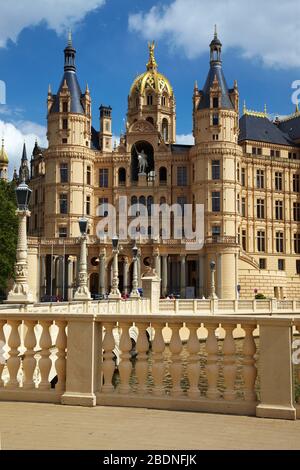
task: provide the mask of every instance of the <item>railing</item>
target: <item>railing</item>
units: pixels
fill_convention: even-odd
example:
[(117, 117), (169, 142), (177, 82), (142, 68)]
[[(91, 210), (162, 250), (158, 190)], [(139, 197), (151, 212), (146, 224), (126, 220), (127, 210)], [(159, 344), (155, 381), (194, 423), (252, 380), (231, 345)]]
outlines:
[[(300, 416), (300, 401), (296, 402), (294, 376), (298, 377), (296, 391), (299, 395), (300, 377), (299, 366), (292, 366), (292, 334), (300, 331), (300, 316), (280, 315), (273, 317), (266, 315), (231, 314), (199, 315), (178, 312), (174, 314), (134, 314), (130, 312), (117, 313), (118, 307), (109, 313), (101, 311), (103, 303), (92, 303), (67, 306), (68, 311), (42, 312), (37, 307), (0, 310), (0, 345), (3, 349), (5, 361), (0, 361), (0, 376), (4, 380), (0, 386), (0, 400), (39, 401), (88, 406), (100, 405), (115, 406), (125, 406), (227, 413), (265, 417), (292, 419)], [(243, 339), (235, 340), (236, 327), (243, 329)], [(259, 331), (259, 337), (254, 337), (254, 331)], [(190, 302), (184, 305), (190, 308)]]

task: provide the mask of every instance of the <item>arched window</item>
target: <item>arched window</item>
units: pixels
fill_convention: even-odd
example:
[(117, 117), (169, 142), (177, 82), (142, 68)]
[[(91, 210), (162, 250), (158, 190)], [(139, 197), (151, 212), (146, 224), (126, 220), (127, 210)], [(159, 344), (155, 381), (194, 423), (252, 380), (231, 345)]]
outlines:
[(161, 197), (160, 200), (160, 205), (165, 204), (166, 204), (166, 198), (165, 197)]
[(147, 105), (149, 106), (153, 105), (153, 96), (152, 94), (148, 94), (147, 97)]
[(159, 172), (159, 182), (163, 184), (166, 184), (167, 180), (167, 169), (164, 167), (160, 167)]
[(131, 205), (133, 205), (137, 204), (137, 197), (136, 196), (132, 196), (131, 199)]
[(151, 117), (147, 117), (146, 120), (152, 124), (154, 127), (154, 119)]
[(164, 141), (167, 142), (168, 140), (168, 121), (165, 117), (162, 122), (162, 136)]
[(140, 196), (139, 199), (139, 204), (145, 206), (146, 206), (146, 200), (145, 196)]
[(168, 99), (166, 95), (163, 95), (161, 99), (162, 106), (167, 106)]
[(118, 176), (119, 184), (121, 185), (125, 185), (126, 181), (126, 169), (124, 168), (119, 168), (118, 172)]
[(150, 216), (152, 213), (152, 206), (154, 202), (153, 198), (152, 196), (148, 196), (147, 201), (147, 207), (148, 215)]

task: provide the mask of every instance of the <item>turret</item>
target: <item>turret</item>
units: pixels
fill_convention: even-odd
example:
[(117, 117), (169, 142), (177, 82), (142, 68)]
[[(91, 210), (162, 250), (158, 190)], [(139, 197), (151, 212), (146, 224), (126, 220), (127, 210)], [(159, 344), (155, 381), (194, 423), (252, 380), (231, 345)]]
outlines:
[(100, 123), (99, 144), (101, 149), (105, 152), (111, 152), (112, 150), (112, 108), (109, 106), (105, 106), (101, 105), (99, 109), (100, 111)]
[(8, 156), (5, 150), (4, 145), (4, 139), (2, 139), (2, 143), (0, 151), (0, 179), (2, 179), (6, 181), (8, 180), (8, 165), (9, 161)]

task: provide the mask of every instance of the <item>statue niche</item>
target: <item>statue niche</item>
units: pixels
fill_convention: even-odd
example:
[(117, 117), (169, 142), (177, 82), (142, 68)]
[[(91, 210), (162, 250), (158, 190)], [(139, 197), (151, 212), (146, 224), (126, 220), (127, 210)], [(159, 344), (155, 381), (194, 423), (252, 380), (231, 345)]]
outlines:
[(148, 175), (149, 173), (154, 171), (154, 151), (152, 146), (149, 142), (143, 141), (139, 141), (132, 145), (131, 156), (131, 165), (132, 181), (138, 181), (138, 175)]

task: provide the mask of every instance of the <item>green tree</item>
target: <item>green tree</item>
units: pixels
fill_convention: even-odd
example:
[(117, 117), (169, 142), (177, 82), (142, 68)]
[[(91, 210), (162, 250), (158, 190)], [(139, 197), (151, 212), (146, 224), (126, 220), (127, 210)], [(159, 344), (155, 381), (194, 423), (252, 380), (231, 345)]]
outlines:
[(16, 254), (17, 237), (18, 229), (18, 219), (15, 213), (17, 207), (16, 203), (15, 188), (15, 182), (5, 182), (4, 180), (0, 180), (0, 296), (4, 297), (8, 282), (8, 281), (13, 275), (13, 271)]

